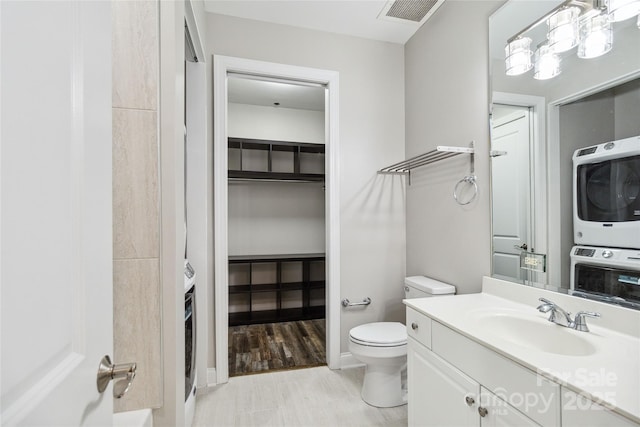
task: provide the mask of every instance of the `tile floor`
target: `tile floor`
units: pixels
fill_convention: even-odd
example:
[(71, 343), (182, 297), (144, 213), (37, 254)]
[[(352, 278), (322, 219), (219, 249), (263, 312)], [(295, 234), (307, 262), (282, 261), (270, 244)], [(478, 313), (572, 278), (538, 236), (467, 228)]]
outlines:
[(319, 427), (324, 426), (407, 426), (407, 405), (383, 409), (372, 407), (363, 402), (360, 397), (360, 389), (365, 368), (357, 368), (333, 371), (325, 366), (312, 368), (277, 372), (229, 378), (229, 383), (217, 386), (204, 394), (198, 395), (193, 426), (236, 426), (240, 427), (261, 426)]

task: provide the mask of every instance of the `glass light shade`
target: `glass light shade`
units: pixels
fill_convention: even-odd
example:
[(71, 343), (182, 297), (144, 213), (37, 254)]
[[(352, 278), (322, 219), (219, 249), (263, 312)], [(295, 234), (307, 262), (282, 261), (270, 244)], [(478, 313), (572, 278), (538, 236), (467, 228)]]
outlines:
[(609, 12), (609, 16), (612, 22), (617, 22), (625, 20), (630, 18), (640, 13), (640, 0), (607, 0), (606, 2), (607, 8)]
[(575, 7), (568, 7), (557, 12), (548, 19), (548, 39), (549, 47), (556, 53), (568, 51), (578, 44), (578, 17), (581, 9)]
[(531, 69), (533, 65), (531, 61), (532, 52), (530, 46), (532, 39), (525, 37), (513, 41), (505, 46), (505, 60), (506, 74), (510, 76), (520, 75)]
[(545, 44), (538, 48), (535, 53), (535, 59), (534, 78), (540, 80), (544, 80), (552, 78), (560, 74), (561, 71), (560, 66), (560, 57), (553, 51), (549, 45)]
[(612, 46), (613, 34), (611, 24), (607, 14), (601, 14), (586, 20), (580, 25), (580, 42), (578, 48), (578, 57), (587, 59), (597, 57), (603, 55), (611, 50)]

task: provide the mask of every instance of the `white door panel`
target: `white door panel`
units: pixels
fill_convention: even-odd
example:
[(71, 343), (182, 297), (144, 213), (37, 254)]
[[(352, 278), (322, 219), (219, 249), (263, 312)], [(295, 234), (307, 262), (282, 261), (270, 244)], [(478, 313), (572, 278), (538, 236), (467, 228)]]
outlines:
[(520, 250), (515, 248), (525, 243), (531, 247), (529, 228), (530, 222), (530, 203), (529, 161), (530, 144), (529, 111), (525, 108), (518, 110), (493, 124), (491, 142), (491, 150), (506, 153), (492, 158), (492, 206), (493, 242), (494, 262), (494, 275), (510, 277), (517, 280), (522, 279), (519, 261)]
[(0, 175), (1, 191), (1, 307), (1, 425), (55, 425), (111, 424), (112, 394), (99, 394), (96, 387), (96, 373), (101, 356), (112, 352), (111, 183), (111, 36), (110, 3), (98, 1), (32, 2), (4, 1), (0, 3), (1, 41), (2, 138)]

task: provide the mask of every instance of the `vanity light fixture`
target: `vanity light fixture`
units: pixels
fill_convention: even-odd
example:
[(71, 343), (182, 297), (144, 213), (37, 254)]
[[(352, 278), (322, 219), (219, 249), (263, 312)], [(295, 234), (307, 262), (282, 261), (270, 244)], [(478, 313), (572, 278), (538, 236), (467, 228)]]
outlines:
[(634, 17), (640, 13), (640, 0), (607, 0), (607, 9), (612, 22), (617, 22), (625, 20)]
[[(578, 45), (578, 57), (586, 59), (593, 58), (603, 55), (610, 51), (613, 45), (613, 35), (611, 23), (627, 19), (640, 14), (640, 0), (565, 0), (564, 2), (516, 34), (508, 40), (505, 49), (505, 60), (506, 74), (512, 76), (522, 74), (534, 67), (534, 79), (546, 79), (554, 77), (561, 73), (559, 53), (567, 52)], [(532, 41), (530, 37), (525, 37), (526, 33), (544, 23), (548, 25), (547, 40), (541, 41), (534, 57), (534, 65), (531, 64), (531, 51), (529, 47)], [(637, 22), (640, 29), (640, 15)]]
[(533, 65), (531, 59), (532, 53), (530, 46), (532, 40), (526, 36), (515, 40), (507, 44), (505, 48), (506, 68), (506, 74), (512, 76), (519, 75), (524, 73), (531, 69)]
[(550, 49), (557, 53), (568, 51), (577, 45), (579, 36), (578, 29), (578, 18), (580, 14), (580, 9), (574, 6), (570, 6), (560, 10), (550, 16), (547, 21), (548, 27), (548, 42)]
[(544, 80), (552, 78), (561, 73), (560, 64), (560, 58), (551, 47), (551, 46), (546, 43), (540, 46), (539, 46), (535, 53), (535, 61), (534, 78), (538, 80)]
[(605, 12), (585, 20), (581, 23), (580, 30), (580, 41), (577, 54), (580, 58), (588, 59), (597, 57), (603, 55), (611, 50), (613, 35), (612, 28), (609, 16)]

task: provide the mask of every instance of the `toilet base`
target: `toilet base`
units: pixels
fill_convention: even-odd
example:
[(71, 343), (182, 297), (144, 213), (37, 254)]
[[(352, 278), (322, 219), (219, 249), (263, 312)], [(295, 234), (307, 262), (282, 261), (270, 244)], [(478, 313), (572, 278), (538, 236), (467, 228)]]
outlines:
[(406, 387), (403, 387), (403, 375), (406, 379), (406, 366), (374, 365), (367, 364), (365, 370), (365, 374), (361, 394), (363, 401), (372, 406), (382, 408), (394, 407), (407, 404), (407, 396)]

